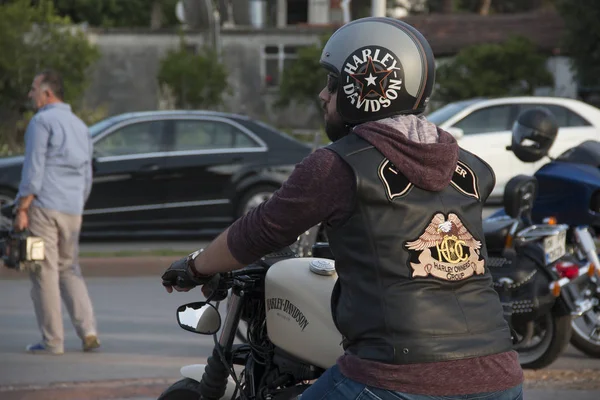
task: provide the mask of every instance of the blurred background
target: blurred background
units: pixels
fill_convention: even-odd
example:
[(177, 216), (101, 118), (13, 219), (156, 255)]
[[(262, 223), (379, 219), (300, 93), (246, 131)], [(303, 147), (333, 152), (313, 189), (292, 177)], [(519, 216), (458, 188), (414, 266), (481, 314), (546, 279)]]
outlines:
[[(583, 0), (93, 0), (0, 0), (0, 156), (0, 201), (10, 201), (15, 197), (22, 161), (23, 133), (31, 114), (26, 97), (33, 75), (42, 68), (56, 68), (65, 76), (66, 100), (89, 126), (95, 142), (97, 166), (93, 189), (84, 218), (83, 237), (187, 233), (214, 235), (254, 205), (268, 198), (294, 167), (313, 148), (327, 144), (318, 95), (325, 82), (325, 70), (318, 65), (322, 46), (336, 28), (351, 20), (371, 15), (385, 15), (401, 19), (421, 30), (432, 46), (438, 66), (436, 87), (425, 116), (455, 136), (461, 146), (485, 159), (496, 171), (497, 183), (489, 201), (492, 206), (500, 203), (505, 183), (515, 174), (533, 174), (544, 161), (525, 164), (504, 148), (510, 143), (510, 129), (520, 111), (543, 104), (558, 118), (561, 130), (549, 156), (555, 156), (584, 141), (600, 139), (600, 37), (600, 2)], [(197, 182), (205, 188), (187, 191), (190, 182)]]
[[(16, 197), (23, 161), (23, 133), (33, 113), (26, 98), (34, 75), (44, 68), (55, 68), (64, 76), (66, 100), (89, 126), (95, 147), (93, 188), (83, 216), (81, 263), (98, 316), (103, 350), (92, 357), (79, 352), (77, 338), (68, 325), (65, 357), (31, 356), (22, 351), (26, 342), (39, 339), (26, 275), (1, 267), (0, 272), (0, 399), (101, 399), (157, 395), (179, 376), (180, 366), (204, 361), (213, 345), (211, 338), (191, 335), (177, 327), (175, 312), (177, 305), (202, 298), (198, 292), (167, 296), (158, 278), (171, 262), (203, 246), (238, 217), (270, 197), (299, 162), (314, 149), (327, 144), (318, 94), (326, 83), (326, 71), (318, 64), (323, 44), (338, 27), (356, 18), (385, 15), (406, 21), (423, 33), (433, 48), (437, 64), (437, 84), (425, 116), (453, 135), (461, 146), (485, 159), (495, 170), (497, 181), (484, 216), (499, 208), (505, 184), (513, 175), (534, 173), (545, 161), (524, 164), (508, 150), (513, 122), (527, 108), (543, 105), (555, 114), (561, 129), (549, 155), (556, 156), (588, 139), (600, 141), (600, 0), (0, 0), (0, 202), (10, 202)], [(599, 362), (571, 348), (547, 370), (526, 372), (530, 399), (598, 399)]]

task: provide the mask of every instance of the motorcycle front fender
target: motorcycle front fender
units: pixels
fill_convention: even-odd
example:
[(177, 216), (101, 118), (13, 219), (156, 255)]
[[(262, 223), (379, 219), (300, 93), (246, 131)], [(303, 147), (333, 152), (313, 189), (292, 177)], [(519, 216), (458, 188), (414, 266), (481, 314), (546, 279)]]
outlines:
[[(191, 379), (196, 381), (200, 383), (205, 370), (206, 364), (194, 364), (181, 367), (180, 372), (183, 377)], [(227, 386), (225, 394), (220, 400), (229, 400), (233, 397), (236, 387), (235, 383), (231, 377), (228, 378)]]

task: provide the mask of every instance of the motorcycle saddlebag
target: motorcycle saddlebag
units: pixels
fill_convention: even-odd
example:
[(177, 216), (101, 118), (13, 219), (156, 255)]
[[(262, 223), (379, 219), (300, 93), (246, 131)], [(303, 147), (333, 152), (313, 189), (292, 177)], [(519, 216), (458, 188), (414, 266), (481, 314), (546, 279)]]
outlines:
[(549, 286), (551, 281), (547, 274), (540, 267), (540, 261), (536, 260), (536, 255), (515, 254), (491, 255), (488, 259), (488, 265), (493, 278), (493, 286), (499, 296), (504, 309), (505, 318), (530, 320), (538, 317), (549, 311), (555, 303), (555, 299), (550, 292)]

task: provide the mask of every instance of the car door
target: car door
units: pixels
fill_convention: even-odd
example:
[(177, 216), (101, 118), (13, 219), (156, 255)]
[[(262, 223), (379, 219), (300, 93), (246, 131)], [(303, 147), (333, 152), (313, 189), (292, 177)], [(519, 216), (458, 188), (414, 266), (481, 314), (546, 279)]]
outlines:
[[(545, 103), (534, 103), (530, 104), (519, 104), (519, 113), (535, 107), (541, 106), (547, 108), (556, 118), (559, 128), (557, 136), (554, 143), (550, 149), (549, 156), (556, 157), (571, 148), (587, 140), (599, 140), (599, 135), (597, 129), (588, 121), (582, 116), (578, 114), (573, 110), (562, 105)], [(548, 161), (546, 158), (535, 163), (535, 170)]]
[(487, 162), (492, 168), (496, 176), (496, 184), (492, 196), (501, 196), (506, 183), (517, 171), (516, 161), (518, 161), (514, 154), (505, 148), (511, 143), (511, 124), (515, 110), (514, 106), (509, 104), (484, 107), (474, 110), (449, 126), (453, 128), (459, 128), (462, 133), (458, 140), (459, 145), (466, 150), (475, 154)]
[(172, 120), (169, 127), (169, 155), (166, 161), (166, 168), (170, 177), (168, 185), (167, 211), (169, 220), (176, 224), (179, 229), (209, 229), (220, 228), (232, 222), (234, 211), (232, 201), (234, 190), (231, 178), (243, 168), (263, 162), (267, 149), (266, 144), (257, 136), (236, 122), (225, 118), (215, 117), (192, 117)]
[(127, 121), (94, 138), (95, 170), (92, 191), (85, 208), (83, 222), (86, 230), (113, 232), (113, 230), (124, 231), (140, 230), (159, 224), (164, 217), (164, 204), (166, 199), (165, 150), (164, 133), (165, 121), (160, 119)]

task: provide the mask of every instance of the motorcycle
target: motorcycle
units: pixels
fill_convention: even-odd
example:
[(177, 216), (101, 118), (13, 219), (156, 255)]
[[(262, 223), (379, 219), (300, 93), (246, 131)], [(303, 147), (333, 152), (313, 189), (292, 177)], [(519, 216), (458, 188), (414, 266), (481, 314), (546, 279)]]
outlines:
[[(343, 354), (342, 337), (334, 325), (329, 306), (331, 294), (337, 278), (335, 262), (327, 244), (320, 242), (313, 247), (313, 257), (300, 257), (288, 248), (264, 258), (240, 270), (216, 275), (203, 289), (207, 301), (184, 304), (177, 309), (178, 324), (185, 330), (214, 337), (215, 345), (207, 363), (184, 366), (180, 371), (184, 378), (165, 390), (158, 400), (209, 399), (291, 399), (299, 395)], [(508, 219), (501, 219), (486, 228), (486, 241), (490, 243), (488, 263), (507, 318), (513, 331), (515, 345), (525, 366), (540, 368), (553, 362), (567, 345), (570, 337), (572, 315), (585, 313), (590, 304), (580, 300), (573, 288), (578, 282), (588, 280), (594, 264), (578, 265), (577, 275), (568, 280), (556, 273), (556, 266), (566, 261), (566, 225), (532, 224), (528, 221), (535, 190), (535, 178), (520, 176), (511, 181), (505, 194), (505, 203)], [(231, 293), (224, 323), (218, 310), (211, 302), (214, 298), (224, 299), (230, 289)], [(248, 343), (233, 344), (240, 320), (248, 324)]]
[[(329, 310), (330, 295), (337, 277), (332, 260), (313, 258), (300, 258), (288, 248), (263, 258), (258, 262), (237, 271), (221, 274), (211, 281), (211, 288), (202, 290), (208, 294), (206, 301), (186, 304), (179, 307), (177, 311), (178, 324), (185, 330), (214, 337), (215, 347), (206, 364), (185, 365), (180, 371), (185, 378), (175, 383), (162, 393), (158, 400), (211, 399), (294, 399), (311, 385), (307, 382), (316, 379), (343, 354), (341, 334), (336, 329)], [(211, 304), (211, 298), (230, 289), (231, 293), (225, 320), (222, 324), (219, 310)], [(234, 344), (235, 333), (241, 319), (248, 322), (248, 343)], [(291, 280), (298, 283), (292, 287), (287, 283)], [(242, 367), (239, 375), (233, 367)], [(220, 336), (215, 335), (221, 329)]]
[[(593, 285), (592, 280), (597, 271), (593, 262), (579, 260), (567, 251), (567, 237), (570, 227), (551, 220), (541, 223), (534, 223), (531, 214), (537, 191), (537, 178), (529, 176), (519, 175), (510, 180), (505, 188), (503, 214), (483, 220), (484, 233), (489, 257), (488, 262), (496, 290), (505, 309), (505, 315), (515, 335), (514, 349), (519, 353), (519, 359), (523, 368), (541, 369), (554, 362), (562, 353), (572, 338), (572, 318), (587, 314), (595, 304), (582, 292), (581, 287)], [(576, 232), (582, 240), (592, 239), (589, 233), (583, 228)]]
[[(593, 305), (588, 311), (572, 321), (572, 331), (571, 344), (585, 354), (595, 357), (600, 357), (600, 277), (597, 244), (597, 236), (600, 231), (600, 141), (586, 141), (570, 149), (537, 170), (534, 175), (539, 183), (539, 190), (532, 207), (532, 218), (535, 223), (547, 220), (557, 221), (570, 227), (567, 232), (567, 250), (580, 264), (589, 261), (597, 267), (594, 275), (586, 282), (579, 284), (580, 295)], [(573, 265), (565, 265), (559, 272), (564, 277), (569, 277), (577, 267)], [(488, 220), (506, 217), (503, 209), (490, 216)]]
[[(318, 225), (301, 234), (293, 244), (289, 246), (290, 250), (295, 253), (299, 257), (311, 257), (313, 253), (313, 245), (317, 242), (322, 242), (327, 241), (327, 237), (324, 231), (320, 229), (321, 224)], [(248, 343), (247, 334), (248, 327), (245, 321), (241, 321), (236, 332), (236, 338), (243, 343)], [(231, 300), (231, 296), (228, 296), (228, 305)]]

